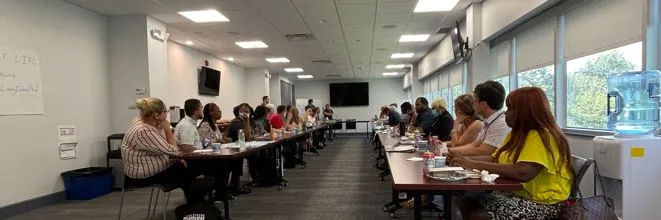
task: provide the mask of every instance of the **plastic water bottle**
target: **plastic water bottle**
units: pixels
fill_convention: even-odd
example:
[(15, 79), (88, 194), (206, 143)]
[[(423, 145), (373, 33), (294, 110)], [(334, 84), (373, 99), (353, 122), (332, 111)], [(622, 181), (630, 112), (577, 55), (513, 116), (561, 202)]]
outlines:
[(240, 129), (238, 135), (238, 141), (239, 147), (245, 147), (245, 134), (243, 130), (244, 129)]

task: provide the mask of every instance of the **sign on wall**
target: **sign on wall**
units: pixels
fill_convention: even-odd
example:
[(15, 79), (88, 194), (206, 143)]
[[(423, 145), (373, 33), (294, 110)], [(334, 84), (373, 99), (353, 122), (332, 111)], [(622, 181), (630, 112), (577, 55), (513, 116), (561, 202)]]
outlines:
[(0, 104), (0, 115), (44, 114), (43, 106), (42, 87), (41, 81), (40, 61), (37, 53), (32, 51), (11, 49), (0, 46)]

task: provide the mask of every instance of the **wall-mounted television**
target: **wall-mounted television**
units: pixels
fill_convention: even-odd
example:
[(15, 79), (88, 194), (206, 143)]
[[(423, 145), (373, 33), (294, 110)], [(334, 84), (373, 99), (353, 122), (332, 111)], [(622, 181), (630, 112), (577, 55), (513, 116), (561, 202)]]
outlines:
[(218, 96), (220, 89), (220, 84), (221, 72), (217, 70), (202, 66), (198, 71), (198, 94), (203, 95)]
[(465, 43), (462, 38), (460, 30), (459, 23), (457, 22), (456, 26), (451, 29), (450, 32), (450, 36), (451, 38), (454, 57), (454, 62), (461, 62), (464, 58), (466, 54), (465, 53), (464, 46), (465, 48)]
[(357, 82), (355, 83), (329, 83), (330, 97), (330, 105), (335, 107), (336, 106), (369, 106), (369, 84), (366, 82)]

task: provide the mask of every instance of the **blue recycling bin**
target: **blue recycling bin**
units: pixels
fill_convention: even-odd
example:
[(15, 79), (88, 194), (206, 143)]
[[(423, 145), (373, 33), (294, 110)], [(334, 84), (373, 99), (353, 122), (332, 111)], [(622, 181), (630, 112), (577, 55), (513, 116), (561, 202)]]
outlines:
[(113, 185), (112, 168), (110, 167), (89, 167), (69, 171), (62, 173), (63, 180), (65, 188), (66, 198), (69, 200), (88, 200), (110, 193)]

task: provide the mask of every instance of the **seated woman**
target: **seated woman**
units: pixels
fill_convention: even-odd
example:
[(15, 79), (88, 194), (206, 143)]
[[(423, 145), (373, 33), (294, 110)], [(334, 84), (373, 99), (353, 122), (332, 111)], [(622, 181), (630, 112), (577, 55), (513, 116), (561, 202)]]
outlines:
[(292, 107), (289, 112), (287, 116), (287, 124), (289, 125), (289, 129), (296, 128), (298, 128), (302, 121), (300, 115), (299, 116), (299, 111), (296, 107)]
[(332, 108), (331, 108), (329, 104), (326, 104), (324, 108), (323, 113), (324, 117), (328, 119), (328, 120), (332, 120), (333, 118), (334, 112)]
[(456, 120), (454, 124), (454, 128), (452, 130), (452, 138), (450, 144), (452, 146), (460, 146), (468, 144), (474, 142), (477, 138), (479, 134), (482, 129), (483, 125), (476, 113), (474, 106), (475, 99), (473, 95), (465, 94), (461, 95), (454, 100), (454, 109), (456, 117)]
[(442, 141), (451, 141), (451, 132), (454, 124), (454, 120), (450, 114), (447, 110), (447, 103), (444, 99), (440, 98), (436, 98), (436, 99), (432, 101), (431, 107), (435, 110), (437, 114), (432, 124), (432, 128), (429, 136), (436, 136)]
[(405, 126), (407, 131), (412, 131), (415, 126), (416, 116), (416, 114), (411, 103), (407, 102), (403, 102), (400, 107), (401, 111), (401, 115), (402, 121), (403, 122)]
[[(251, 118), (252, 108), (247, 103), (243, 103), (235, 107), (234, 112), (236, 117), (231, 122), (228, 129), (227, 136), (232, 142), (237, 142), (239, 139), (239, 134), (242, 129), (245, 136), (245, 140), (246, 142), (254, 140), (254, 135), (255, 123)], [(234, 191), (239, 194), (252, 192), (249, 188), (243, 187), (242, 188), (240, 178), (243, 174), (243, 159), (241, 159), (236, 161), (232, 162), (231, 167), (232, 173), (230, 179), (230, 188)], [(251, 163), (249, 160), (249, 164)]]
[(204, 106), (203, 111), (203, 120), (198, 127), (198, 131), (202, 140), (207, 139), (211, 140), (211, 142), (216, 143), (228, 143), (231, 141), (222, 134), (216, 123), (216, 121), (220, 120), (222, 116), (222, 113), (219, 107), (214, 103), (209, 103)]
[(464, 199), (460, 204), (463, 219), (556, 219), (560, 217), (561, 203), (569, 197), (574, 178), (570, 148), (566, 138), (555, 121), (547, 97), (542, 89), (535, 87), (524, 87), (511, 92), (506, 99), (507, 110), (505, 114), (507, 125), (513, 129), (505, 140), (503, 146), (499, 148), (490, 156), (467, 157), (452, 152), (452, 147), (447, 157), (451, 163), (470, 169), (486, 170), (491, 173), (499, 174), (501, 178), (505, 178), (520, 181), (524, 190), (513, 192), (497, 191), (475, 195)]
[(136, 105), (140, 112), (140, 116), (133, 120), (127, 131), (123, 140), (121, 150), (124, 166), (124, 172), (126, 175), (142, 185), (157, 184), (175, 184), (181, 187), (184, 192), (187, 202), (199, 202), (204, 200), (205, 192), (197, 192), (190, 186), (200, 172), (186, 167), (185, 162), (170, 159), (169, 156), (178, 154), (182, 152), (192, 152), (195, 148), (185, 149), (177, 146), (170, 124), (167, 120), (168, 109), (160, 99), (154, 98), (144, 98), (137, 100)]
[(261, 105), (256, 107), (254, 112), (253, 119), (255, 126), (254, 133), (256, 137), (258, 137), (271, 132), (271, 126), (269, 122), (268, 115), (272, 114), (271, 113), (270, 110), (267, 106)]

